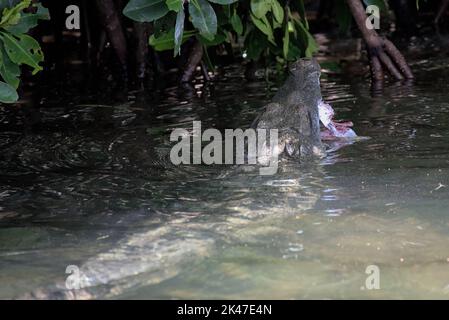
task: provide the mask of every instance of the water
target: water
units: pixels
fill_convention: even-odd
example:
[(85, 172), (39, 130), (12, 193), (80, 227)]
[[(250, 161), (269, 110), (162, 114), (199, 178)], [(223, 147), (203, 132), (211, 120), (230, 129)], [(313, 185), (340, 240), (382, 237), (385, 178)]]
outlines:
[[(49, 93), (40, 109), (4, 108), (0, 112), (0, 298), (36, 297), (91, 298), (190, 298), (275, 298), (442, 298), (449, 298), (449, 195), (449, 84), (444, 76), (449, 60), (417, 61), (413, 65), (419, 80), (413, 85), (388, 84), (382, 95), (371, 96), (368, 81), (340, 76), (323, 78), (323, 96), (338, 111), (337, 118), (352, 120), (357, 134), (371, 138), (332, 152), (319, 163), (303, 164), (283, 162), (277, 175), (262, 177), (256, 173), (220, 166), (172, 166), (162, 156), (170, 149), (169, 134), (174, 127), (191, 128), (193, 120), (201, 120), (203, 127), (228, 128), (247, 127), (275, 91), (264, 82), (246, 83), (235, 67), (211, 87), (197, 82), (194, 90), (169, 88), (161, 92), (135, 91), (121, 97), (96, 88), (80, 95), (77, 88), (62, 97)], [(76, 265), (86, 277), (81, 290), (65, 291), (67, 265)], [(378, 266), (380, 274), (380, 290), (368, 290), (365, 271), (369, 265)]]

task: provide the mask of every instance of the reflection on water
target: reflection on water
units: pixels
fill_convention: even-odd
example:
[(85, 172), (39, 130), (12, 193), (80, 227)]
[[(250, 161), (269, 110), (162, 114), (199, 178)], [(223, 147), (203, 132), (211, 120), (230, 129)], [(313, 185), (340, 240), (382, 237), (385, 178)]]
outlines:
[[(449, 294), (449, 222), (448, 218), (449, 116), (449, 87), (441, 70), (449, 63), (420, 61), (414, 65), (419, 80), (413, 86), (388, 85), (383, 94), (372, 97), (365, 81), (337, 78), (323, 79), (323, 95), (337, 110), (339, 118), (352, 120), (357, 133), (371, 138), (334, 151), (319, 163), (303, 164), (283, 161), (276, 176), (259, 176), (257, 172), (222, 166), (174, 166), (167, 162), (170, 131), (176, 127), (191, 128), (192, 120), (201, 120), (203, 127), (228, 128), (247, 127), (274, 92), (264, 83), (246, 83), (234, 69), (212, 86), (197, 85), (194, 92), (171, 87), (160, 93), (130, 92), (123, 103), (111, 103), (100, 94), (86, 95), (82, 98), (46, 99), (40, 108), (6, 108), (0, 111), (1, 130), (0, 135), (0, 298), (26, 297), (207, 298), (447, 298)], [(84, 289), (70, 293), (64, 290), (67, 265), (77, 265), (82, 272)], [(366, 267), (375, 264), (380, 270), (380, 290), (365, 289)]]

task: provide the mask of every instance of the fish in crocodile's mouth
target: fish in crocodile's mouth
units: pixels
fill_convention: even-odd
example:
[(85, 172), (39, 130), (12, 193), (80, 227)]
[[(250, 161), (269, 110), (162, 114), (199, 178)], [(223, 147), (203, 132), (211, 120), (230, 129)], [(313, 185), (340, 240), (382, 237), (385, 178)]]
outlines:
[(325, 129), (321, 133), (321, 138), (324, 140), (346, 139), (352, 139), (357, 137), (356, 133), (351, 129), (353, 123), (349, 121), (347, 122), (342, 122), (333, 120), (335, 112), (331, 106), (323, 101), (320, 101), (318, 105), (319, 114), (320, 122), (324, 125)]

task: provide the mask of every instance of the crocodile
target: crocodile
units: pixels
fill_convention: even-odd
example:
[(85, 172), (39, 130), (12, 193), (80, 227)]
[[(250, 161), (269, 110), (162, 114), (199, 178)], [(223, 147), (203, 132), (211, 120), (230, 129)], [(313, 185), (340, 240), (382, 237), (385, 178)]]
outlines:
[[(253, 124), (254, 129), (279, 129), (279, 151), (292, 161), (274, 176), (262, 176), (253, 172), (243, 173), (239, 171), (209, 181), (211, 190), (219, 183), (221, 190), (220, 197), (227, 200), (218, 206), (207, 195), (186, 193), (187, 205), (194, 201), (195, 207), (192, 214), (177, 216), (179, 203), (184, 203), (179, 194), (177, 203), (166, 209), (172, 213), (170, 219), (162, 224), (144, 231), (131, 233), (111, 245), (110, 249), (92, 256), (79, 265), (78, 282), (79, 289), (68, 290), (72, 276), (68, 277), (67, 281), (33, 291), (20, 298), (41, 299), (93, 299), (120, 295), (128, 289), (156, 284), (179, 275), (185, 266), (211, 255), (216, 251), (217, 243), (256, 243), (274, 234), (282, 234), (282, 217), (294, 216), (313, 207), (325, 186), (323, 181), (324, 173), (319, 165), (306, 169), (298, 167), (303, 160), (312, 157), (323, 157), (326, 148), (322, 141), (323, 135), (327, 139), (341, 139), (352, 136), (351, 123), (337, 124), (333, 121), (334, 113), (331, 107), (323, 102), (320, 89), (320, 67), (315, 59), (301, 59), (290, 67), (290, 75), (285, 83)], [(249, 198), (242, 200), (242, 194), (249, 189), (257, 189), (268, 188), (273, 197), (267, 198), (265, 193), (256, 192)], [(210, 212), (211, 210), (218, 211), (223, 214), (213, 215), (212, 221), (204, 221), (202, 212)], [(321, 131), (320, 120), (326, 129)]]
[[(271, 102), (265, 106), (262, 113), (256, 118), (251, 126), (252, 128), (269, 130), (278, 129), (278, 145), (276, 149), (279, 156), (285, 156), (298, 159), (305, 159), (313, 157), (321, 157), (325, 155), (326, 146), (322, 140), (331, 141), (337, 139), (351, 139), (357, 136), (351, 128), (352, 122), (335, 122), (333, 118), (335, 113), (331, 106), (323, 101), (320, 86), (321, 67), (315, 58), (308, 59), (304, 58), (290, 65), (288, 78), (273, 98)], [(320, 121), (326, 129), (321, 132)]]

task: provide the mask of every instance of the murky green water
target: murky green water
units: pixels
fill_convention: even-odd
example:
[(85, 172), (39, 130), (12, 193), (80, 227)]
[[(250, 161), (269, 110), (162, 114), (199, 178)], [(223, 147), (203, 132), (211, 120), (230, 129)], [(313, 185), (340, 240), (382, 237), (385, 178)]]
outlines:
[[(169, 134), (174, 127), (191, 128), (193, 120), (202, 120), (203, 128), (246, 128), (273, 93), (264, 82), (248, 83), (234, 70), (211, 86), (196, 85), (194, 90), (171, 88), (159, 93), (131, 92), (117, 105), (118, 98), (101, 91), (87, 92), (76, 99), (49, 94), (38, 111), (29, 111), (26, 107), (1, 110), (0, 118), (0, 298), (35, 297), (122, 298), (205, 298), (449, 298), (449, 83), (445, 74), (449, 64), (448, 59), (434, 62), (418, 61), (413, 64), (419, 80), (412, 86), (389, 85), (380, 96), (371, 97), (368, 81), (340, 77), (323, 78), (323, 96), (338, 110), (338, 118), (352, 119), (357, 134), (372, 137), (332, 152), (318, 164), (281, 163), (277, 176), (265, 176), (221, 166), (172, 166), (161, 156), (170, 149)], [(85, 288), (68, 294), (64, 287), (67, 265), (77, 265), (87, 278)], [(368, 290), (365, 269), (372, 264), (379, 268), (380, 290)]]

